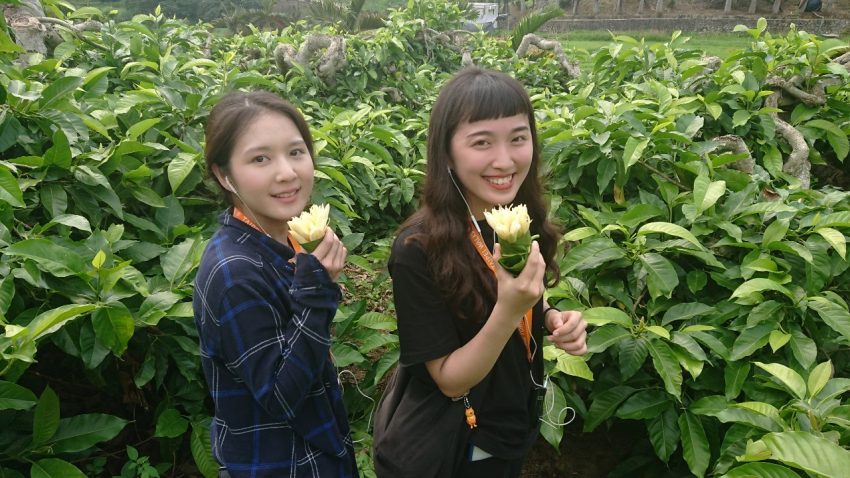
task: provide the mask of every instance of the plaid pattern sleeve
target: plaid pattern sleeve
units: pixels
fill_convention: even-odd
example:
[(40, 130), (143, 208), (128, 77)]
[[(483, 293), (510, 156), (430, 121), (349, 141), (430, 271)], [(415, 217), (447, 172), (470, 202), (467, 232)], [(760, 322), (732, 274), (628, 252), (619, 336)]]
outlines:
[(345, 477), (357, 475), (347, 420), (334, 367), (330, 360), (330, 327), (340, 296), (339, 288), (314, 256), (299, 253), (297, 269), (289, 260), (293, 254), (290, 249), (234, 221), (229, 227), (225, 217), (225, 226), (210, 241), (199, 268), (195, 289), (195, 317), (200, 334), (202, 363), (215, 408), (211, 434), (214, 454), (233, 478), (282, 476)]

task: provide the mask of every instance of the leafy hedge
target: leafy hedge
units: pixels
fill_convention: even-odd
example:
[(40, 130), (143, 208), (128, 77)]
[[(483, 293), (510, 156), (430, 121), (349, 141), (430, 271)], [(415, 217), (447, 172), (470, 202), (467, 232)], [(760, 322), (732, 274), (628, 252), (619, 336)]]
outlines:
[[(207, 434), (210, 406), (200, 370), (190, 300), (194, 272), (220, 206), (203, 179), (203, 120), (219, 95), (233, 88), (266, 88), (297, 102), (314, 128), (317, 154), (317, 200), (334, 204), (334, 224), (355, 256), (343, 282), (353, 293), (337, 314), (334, 349), (355, 434), (361, 471), (370, 475), (370, 413), (384, 374), (398, 359), (395, 325), (381, 268), (394, 227), (415, 208), (415, 190), (422, 176), (428, 110), (440, 86), (460, 65), (464, 47), (479, 65), (510, 71), (529, 87), (537, 107), (554, 213), (569, 231), (561, 285), (551, 292), (552, 300), (583, 309), (592, 327), (587, 360), (544, 349), (552, 379), (542, 436), (555, 446), (561, 441), (564, 405), (575, 406), (587, 431), (616, 420), (643, 420), (652, 455), (632, 454), (647, 476), (661, 476), (660, 468), (702, 476), (838, 476), (848, 456), (847, 342), (850, 338), (845, 231), (850, 225), (850, 205), (846, 192), (821, 183), (807, 190), (781, 165), (792, 149), (775, 129), (777, 112), (805, 136), (812, 158), (839, 170), (846, 155), (850, 116), (846, 68), (831, 60), (844, 50), (801, 31), (774, 38), (761, 25), (749, 30), (754, 45), (714, 66), (676, 34), (664, 45), (622, 37), (593, 55), (593, 70), (571, 80), (546, 52), (529, 59), (516, 59), (507, 40), (476, 34), (462, 35), (463, 49), (437, 34), (458, 27), (465, 13), (444, 2), (425, 0), (390, 14), (383, 29), (344, 35), (347, 65), (330, 85), (310, 69), (297, 66), (282, 75), (273, 57), (280, 44), (300, 46), (310, 34), (338, 35), (332, 27), (293, 26), (284, 30), (223, 37), (209, 35), (209, 24), (191, 25), (154, 13), (118, 23), (95, 9), (62, 8), (67, 20), (100, 19), (100, 32), (61, 32), (64, 40), (48, 57), (19, 51), (4, 23), (0, 28), (0, 324), (0, 476), (155, 476), (160, 473), (216, 476)], [(768, 104), (776, 78), (805, 78), (804, 89), (825, 78), (843, 81), (826, 87), (826, 101), (821, 105)], [(749, 173), (736, 169), (748, 154), (731, 152), (718, 137), (742, 136), (755, 163)]]

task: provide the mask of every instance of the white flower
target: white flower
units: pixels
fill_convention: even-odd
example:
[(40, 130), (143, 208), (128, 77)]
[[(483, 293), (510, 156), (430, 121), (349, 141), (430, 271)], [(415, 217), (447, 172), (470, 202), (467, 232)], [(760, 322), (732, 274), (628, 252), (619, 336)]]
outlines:
[(528, 234), (531, 221), (526, 206), (523, 203), (512, 208), (504, 207), (499, 207), (484, 213), (487, 222), (494, 230), (500, 239), (500, 243), (503, 241), (511, 243), (523, 238)]
[(315, 247), (324, 236), (328, 226), (329, 214), (329, 205), (325, 204), (323, 205), (314, 205), (310, 207), (309, 211), (304, 211), (298, 216), (288, 221), (289, 231), (297, 242), (306, 248), (306, 245), (311, 244)]

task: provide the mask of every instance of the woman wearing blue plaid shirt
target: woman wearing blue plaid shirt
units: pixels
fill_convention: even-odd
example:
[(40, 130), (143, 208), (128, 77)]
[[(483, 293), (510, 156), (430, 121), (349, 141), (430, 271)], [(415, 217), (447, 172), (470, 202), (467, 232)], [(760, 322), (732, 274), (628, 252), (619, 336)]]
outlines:
[(308, 126), (298, 109), (270, 92), (233, 92), (223, 97), (211, 111), (206, 130), (205, 162), (230, 206), (219, 218), (221, 225), (206, 247), (196, 278), (193, 307), (200, 338), (202, 365), (216, 411), (210, 430), (214, 456), (222, 466), (221, 477), (357, 477), (357, 472), (349, 427), (335, 368), (330, 358), (330, 326), (342, 293), (335, 281), (344, 264), (347, 252), (338, 237), (328, 228), (322, 241), (311, 254), (303, 253), (289, 233), (287, 221), (301, 213), (309, 201), (313, 186), (313, 146)]

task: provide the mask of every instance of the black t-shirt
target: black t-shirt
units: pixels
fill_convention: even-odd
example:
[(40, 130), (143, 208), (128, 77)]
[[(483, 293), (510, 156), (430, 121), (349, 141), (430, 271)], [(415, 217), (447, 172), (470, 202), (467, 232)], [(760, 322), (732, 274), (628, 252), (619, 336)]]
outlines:
[[(416, 241), (404, 242), (409, 236), (422, 230), (422, 225), (418, 224), (402, 232), (394, 243), (389, 261), (389, 269), (392, 279), (401, 351), (400, 364), (408, 369), (413, 376), (437, 388), (425, 366), (425, 362), (445, 356), (471, 340), (483, 327), (484, 321), (465, 320), (457, 319), (436, 287), (430, 271), (427, 254)], [(533, 307), (531, 350), (534, 354), (532, 364), (528, 362), (526, 350), (519, 333), (515, 332), (504, 347), (488, 377), (483, 382), (487, 388), (481, 404), (474, 404), (478, 427), (473, 430), (471, 441), (481, 449), (495, 456), (509, 460), (523, 458), (536, 439), (539, 425), (536, 387), (530, 378), (532, 369), (536, 383), (542, 384), (543, 313), (542, 300)], [(492, 251), (494, 240), (493, 231), (484, 220), (479, 225), (488, 248)], [(474, 248), (470, 241), (464, 247)]]

